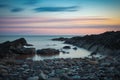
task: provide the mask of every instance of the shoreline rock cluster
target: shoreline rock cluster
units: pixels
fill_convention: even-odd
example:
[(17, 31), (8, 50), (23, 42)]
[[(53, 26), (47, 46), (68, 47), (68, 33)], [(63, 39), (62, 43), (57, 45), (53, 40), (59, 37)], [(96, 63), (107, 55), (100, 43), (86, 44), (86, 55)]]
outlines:
[(52, 56), (53, 55), (57, 55), (61, 52), (59, 50), (51, 48), (40, 49), (36, 50), (33, 46), (32, 44), (28, 44), (26, 40), (23, 38), (19, 38), (21, 39), (16, 39), (16, 40), (9, 42), (11, 41), (7, 41), (5, 42), (0, 44), (0, 58), (11, 58), (9, 57), (14, 58), (20, 55), (26, 55), (37, 54), (42, 56), (46, 56), (51, 55)]
[[(28, 44), (27, 42), (24, 38), (20, 38), (13, 41), (7, 41), (3, 43), (0, 43), (0, 58), (11, 58), (9, 57), (14, 58), (20, 55), (28, 55), (37, 54), (41, 56), (48, 56), (59, 55), (60, 53), (61, 52), (65, 54), (65, 53), (68, 54), (70, 53), (68, 52), (67, 52), (61, 49), (47, 48), (40, 49), (36, 50), (33, 46), (32, 44)], [(71, 49), (71, 47), (69, 46), (64, 46), (61, 48), (66, 49)], [(60, 41), (67, 39), (68, 38), (60, 38), (59, 37)], [(77, 50), (77, 47), (72, 48), (75, 50)], [(54, 40), (59, 40), (57, 38)]]
[[(111, 32), (106, 32), (101, 34), (95, 35), (78, 36), (72, 37), (73, 38), (69, 38), (65, 39), (67, 38), (62, 38), (62, 42), (64, 39), (64, 43), (69, 44), (71, 44), (78, 47), (81, 47), (93, 52), (93, 53), (97, 53), (95, 54), (99, 53), (103, 55), (110, 55), (115, 56), (120, 55), (120, 31), (109, 31)], [(55, 38), (57, 39), (52, 39), (55, 40), (61, 41), (61, 38)]]
[(0, 61), (0, 80), (119, 80), (120, 78), (120, 56), (117, 56), (115, 57), (96, 58), (72, 58), (74, 59), (69, 58), (65, 59), (62, 58), (58, 59), (48, 59), (40, 61), (24, 60), (14, 60), (10, 62), (11, 61), (3, 61), (5, 60)]
[(34, 46), (32, 45), (27, 43), (27, 41), (23, 38), (18, 39), (13, 41), (7, 41), (3, 43), (0, 44), (0, 58), (9, 57), (16, 57), (14, 56), (21, 54), (19, 55), (24, 54), (34, 54), (35, 52), (35, 48), (31, 47), (23, 47), (26, 46)]
[(51, 39), (54, 41), (64, 41), (70, 38), (59, 37), (61, 38), (57, 38)]
[(120, 31), (115, 31), (117, 32), (112, 31), (111, 32), (107, 32), (97, 35), (88, 35), (81, 37), (73, 37), (69, 39), (66, 40), (65, 43), (74, 45), (80, 47), (84, 48), (88, 50), (93, 51), (93, 53), (99, 53), (103, 55), (110, 55), (115, 56), (120, 55)]

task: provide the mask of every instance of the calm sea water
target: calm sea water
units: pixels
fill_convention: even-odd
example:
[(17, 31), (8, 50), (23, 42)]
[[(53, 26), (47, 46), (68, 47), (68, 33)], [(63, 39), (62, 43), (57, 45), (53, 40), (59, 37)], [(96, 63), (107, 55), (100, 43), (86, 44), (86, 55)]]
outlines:
[(71, 49), (66, 50), (64, 49), (62, 50), (68, 52), (67, 54), (65, 53), (60, 52), (60, 53), (59, 55), (45, 56), (41, 56), (36, 54), (31, 56), (27, 56), (24, 58), (35, 60), (35, 61), (38, 60), (48, 59), (59, 58), (78, 58), (83, 57), (81, 58), (86, 57), (91, 53), (91, 52), (82, 48), (78, 48), (77, 50), (72, 49), (72, 48), (76, 47), (68, 44), (64, 44), (64, 42), (58, 41), (53, 41), (50, 39), (61, 37), (65, 37), (69, 38), (74, 36), (67, 36), (69, 35), (65, 36), (67, 35), (55, 36), (45, 36), (47, 35), (43, 36), (35, 36), (37, 35), (31, 36), (27, 36), (21, 35), (23, 36), (18, 35), (20, 36), (0, 36), (0, 43), (4, 42), (10, 40), (8, 41), (12, 41), (14, 40), (22, 37), (26, 39), (28, 43), (33, 44), (36, 49), (48, 48), (52, 48), (59, 49), (59, 50), (63, 48), (62, 47), (67, 45), (71, 46)]

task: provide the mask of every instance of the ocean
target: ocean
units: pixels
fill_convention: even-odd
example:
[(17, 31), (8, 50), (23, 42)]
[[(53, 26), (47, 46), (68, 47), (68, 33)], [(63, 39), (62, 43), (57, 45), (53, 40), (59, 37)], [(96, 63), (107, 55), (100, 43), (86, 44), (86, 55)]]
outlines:
[(85, 49), (81, 48), (77, 48), (77, 50), (72, 49), (75, 47), (75, 46), (67, 44), (63, 44), (65, 43), (62, 41), (52, 41), (51, 39), (55, 38), (64, 37), (69, 38), (74, 36), (70, 35), (58, 35), (60, 36), (54, 35), (48, 35), (50, 36), (46, 35), (11, 35), (7, 36), (0, 36), (0, 43), (7, 41), (12, 41), (20, 38), (24, 38), (28, 41), (27, 42), (34, 45), (33, 47), (37, 48), (36, 49), (36, 50), (46, 48), (53, 48), (61, 50), (64, 46), (71, 46), (71, 49), (66, 49), (68, 50), (63, 49), (63, 51), (68, 52), (66, 53), (59, 52), (61, 53), (57, 55), (47, 56), (41, 56), (36, 54), (31, 56), (27, 56), (24, 58), (28, 59), (31, 59), (35, 61), (40, 60), (47, 59), (62, 58), (80, 58), (87, 57), (91, 52)]

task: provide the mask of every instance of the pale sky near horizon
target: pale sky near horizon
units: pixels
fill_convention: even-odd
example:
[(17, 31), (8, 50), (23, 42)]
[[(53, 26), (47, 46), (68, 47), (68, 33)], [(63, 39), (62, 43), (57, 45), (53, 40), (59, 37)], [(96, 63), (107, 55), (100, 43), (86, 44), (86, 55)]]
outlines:
[(117, 31), (119, 30), (120, 32), (120, 0), (0, 0), (0, 35), (12, 35), (16, 34), (21, 35), (23, 34), (28, 35), (72, 35), (91, 34), (98, 34), (106, 31), (110, 31), (112, 30)]

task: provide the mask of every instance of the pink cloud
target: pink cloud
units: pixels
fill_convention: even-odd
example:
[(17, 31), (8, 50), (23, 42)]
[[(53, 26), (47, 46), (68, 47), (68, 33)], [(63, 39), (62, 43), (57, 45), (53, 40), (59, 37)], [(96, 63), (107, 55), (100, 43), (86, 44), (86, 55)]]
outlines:
[(90, 17), (82, 18), (78, 18), (64, 19), (50, 18), (42, 18), (30, 17), (26, 17), (18, 18), (20, 17), (15, 17), (11, 18), (13, 17), (10, 17), (6, 18), (1, 18), (0, 20), (0, 24), (19, 24), (32, 23), (45, 23), (58, 22), (64, 22), (77, 21), (102, 21), (109, 20), (109, 18), (101, 18), (97, 17), (99, 18), (95, 17)]
[(50, 28), (46, 29), (42, 28), (43, 29), (35, 28), (6, 28), (4, 29), (0, 29), (0, 33), (1, 32), (4, 34), (17, 34), (15, 35), (20, 34), (31, 34), (35, 35), (33, 34), (37, 35), (35, 34), (44, 35), (42, 34), (47, 35), (74, 35), (89, 34), (97, 34), (102, 33), (108, 31), (112, 31), (110, 30), (118, 31), (114, 29), (103, 28), (97, 29), (99, 28), (71, 28), (73, 29), (69, 28), (65, 28), (67, 29), (62, 28), (60, 29)]

